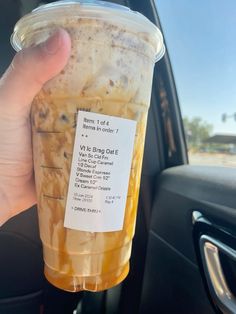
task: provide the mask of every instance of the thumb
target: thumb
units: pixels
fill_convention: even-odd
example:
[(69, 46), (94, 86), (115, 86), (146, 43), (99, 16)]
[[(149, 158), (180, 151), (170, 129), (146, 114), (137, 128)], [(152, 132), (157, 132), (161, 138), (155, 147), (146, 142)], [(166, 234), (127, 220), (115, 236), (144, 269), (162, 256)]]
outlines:
[(16, 54), (10, 66), (0, 81), (0, 110), (2, 114), (19, 116), (27, 116), (29, 113), (32, 100), (42, 87), (44, 83), (59, 73), (65, 66), (69, 57), (71, 47), (71, 43), (69, 35), (65, 30), (59, 29), (45, 42), (34, 47), (24, 49)]

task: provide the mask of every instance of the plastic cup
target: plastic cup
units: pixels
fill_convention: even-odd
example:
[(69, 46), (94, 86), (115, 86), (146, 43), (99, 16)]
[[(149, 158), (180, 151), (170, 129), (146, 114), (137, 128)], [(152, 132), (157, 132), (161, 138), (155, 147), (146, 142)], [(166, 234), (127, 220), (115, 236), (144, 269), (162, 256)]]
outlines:
[(96, 291), (107, 289), (121, 282), (128, 274), (132, 243), (135, 226), (147, 116), (150, 100), (154, 64), (165, 54), (162, 36), (158, 28), (142, 15), (125, 7), (106, 2), (94, 1), (81, 2), (73, 1), (60, 1), (40, 7), (24, 17), (16, 24), (12, 38), (12, 45), (17, 50), (42, 42), (59, 27), (66, 29), (70, 34), (72, 41), (72, 52), (68, 63), (63, 71), (44, 86), (33, 102), (31, 115), (34, 163), (38, 208), (40, 235), (43, 245), (46, 278), (56, 287), (69, 291), (91, 290)]

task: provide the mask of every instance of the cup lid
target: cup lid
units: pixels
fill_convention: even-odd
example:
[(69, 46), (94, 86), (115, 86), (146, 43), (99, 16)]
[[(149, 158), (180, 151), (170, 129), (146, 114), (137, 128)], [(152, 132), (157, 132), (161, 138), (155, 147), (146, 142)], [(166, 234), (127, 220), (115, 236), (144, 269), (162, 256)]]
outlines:
[[(69, 15), (73, 17), (80, 18), (100, 19), (102, 20), (111, 21), (124, 26), (135, 33), (146, 33), (152, 37), (152, 42), (155, 46), (155, 60), (156, 62), (161, 59), (165, 52), (165, 47), (163, 41), (163, 37), (157, 26), (153, 24), (150, 20), (140, 13), (132, 10), (125, 6), (109, 2), (94, 0), (62, 0), (39, 6), (30, 13), (21, 18), (16, 24), (14, 28), (14, 31), (11, 37), (11, 44), (16, 51), (23, 49), (23, 42), (22, 29), (27, 28), (37, 23), (40, 24), (40, 20), (44, 25), (52, 20), (52, 14), (56, 14), (57, 19), (59, 19)], [(56, 22), (54, 19), (54, 23), (56, 26)]]

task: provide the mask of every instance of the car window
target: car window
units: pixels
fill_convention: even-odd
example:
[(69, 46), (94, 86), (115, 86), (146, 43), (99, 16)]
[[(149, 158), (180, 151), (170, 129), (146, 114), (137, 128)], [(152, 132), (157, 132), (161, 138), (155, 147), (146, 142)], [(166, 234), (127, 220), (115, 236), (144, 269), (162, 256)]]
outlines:
[(220, 0), (201, 0), (197, 1), (181, 0), (176, 1), (168, 0), (155, 0), (162, 27), (175, 79), (184, 125), (190, 164), (198, 164), (221, 165), (232, 167), (236, 166), (236, 63), (236, 43), (235, 38), (236, 30), (235, 26), (236, 6), (235, 0), (228, 0), (227, 3)]

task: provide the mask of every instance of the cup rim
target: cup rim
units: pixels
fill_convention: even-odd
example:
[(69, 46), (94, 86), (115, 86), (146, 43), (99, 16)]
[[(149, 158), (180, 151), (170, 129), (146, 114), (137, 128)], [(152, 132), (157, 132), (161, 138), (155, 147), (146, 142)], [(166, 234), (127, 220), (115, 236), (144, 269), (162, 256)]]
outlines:
[[(58, 20), (67, 16), (78, 18), (89, 18), (102, 20), (123, 25), (132, 31), (137, 33), (141, 32), (146, 33), (152, 37), (153, 46), (155, 50), (154, 61), (156, 62), (161, 59), (165, 52), (165, 48), (162, 34), (157, 26), (150, 21), (150, 20), (140, 13), (132, 10), (125, 6), (108, 2), (96, 0), (62, 0), (54, 2), (48, 4), (39, 6), (30, 13), (21, 18), (16, 24), (10, 40), (13, 48), (17, 51), (21, 50), (23, 47), (23, 43), (24, 37), (22, 33), (23, 29), (29, 29), (31, 25), (42, 22), (45, 26), (47, 22), (52, 20), (52, 14), (56, 14), (57, 19), (53, 21), (55, 25)], [(114, 14), (117, 18), (117, 21), (114, 21)]]

